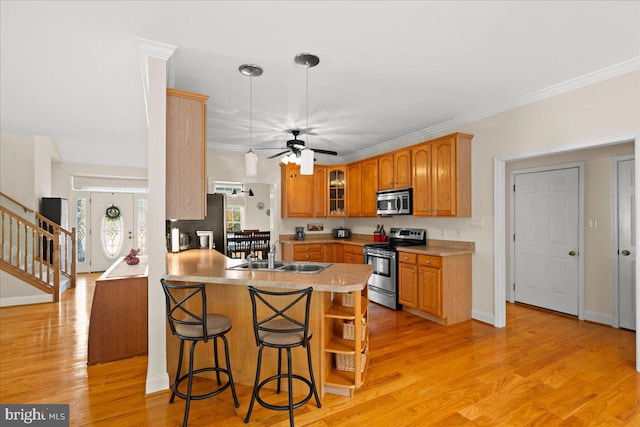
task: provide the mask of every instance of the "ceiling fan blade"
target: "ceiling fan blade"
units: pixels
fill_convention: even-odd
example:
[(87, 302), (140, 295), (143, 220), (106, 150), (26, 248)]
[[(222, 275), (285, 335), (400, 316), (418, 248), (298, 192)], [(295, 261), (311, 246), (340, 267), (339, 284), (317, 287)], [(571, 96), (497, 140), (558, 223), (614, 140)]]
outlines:
[(268, 159), (276, 158), (276, 157), (280, 156), (289, 152), (291, 150), (287, 150), (280, 152), (280, 153), (269, 156)]
[(334, 151), (319, 149), (312, 148), (310, 149), (317, 153), (331, 155), (337, 155), (337, 153), (338, 152)]

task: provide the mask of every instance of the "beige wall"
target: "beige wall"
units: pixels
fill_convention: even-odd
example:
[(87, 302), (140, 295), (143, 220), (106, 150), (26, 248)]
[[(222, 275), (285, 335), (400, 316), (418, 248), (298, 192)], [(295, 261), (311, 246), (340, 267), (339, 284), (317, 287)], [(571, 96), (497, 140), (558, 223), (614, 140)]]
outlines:
[(457, 130), (475, 135), (472, 145), (472, 168), (473, 216), (484, 218), (484, 229), (471, 229), (469, 224), (462, 232), (463, 237), (470, 234), (476, 243), (476, 254), (473, 260), (473, 311), (477, 317), (492, 319), (494, 314), (494, 273), (493, 202), (494, 158), (501, 159), (557, 150), (561, 147), (570, 147), (601, 139), (640, 133), (640, 72), (633, 72), (531, 104), (517, 108), (462, 126)]
[[(585, 267), (584, 274), (585, 318), (608, 323), (612, 322), (612, 250), (611, 246), (612, 226), (612, 162), (614, 157), (634, 153), (634, 143), (624, 143), (616, 145), (538, 157), (507, 163), (506, 169), (507, 179), (506, 183), (507, 209), (510, 205), (512, 193), (509, 180), (509, 172), (530, 168), (578, 162), (584, 162), (584, 251), (583, 256)], [(506, 245), (507, 249), (513, 230), (507, 227)], [(509, 277), (510, 252), (507, 252), (507, 277)], [(509, 219), (509, 212), (505, 212), (505, 217)], [(595, 228), (595, 221), (599, 224)]]

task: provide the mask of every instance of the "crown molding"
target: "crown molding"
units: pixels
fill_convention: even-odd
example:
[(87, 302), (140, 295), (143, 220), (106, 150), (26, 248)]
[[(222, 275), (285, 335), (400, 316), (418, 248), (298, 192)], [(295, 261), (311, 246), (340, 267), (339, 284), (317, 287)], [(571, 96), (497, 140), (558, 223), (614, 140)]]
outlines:
[[(432, 139), (455, 131), (466, 124), (510, 110), (575, 90), (629, 73), (640, 70), (640, 56), (552, 86), (517, 98), (511, 101), (501, 104), (463, 116), (405, 135), (381, 143), (361, 150), (353, 154), (339, 157), (342, 162), (347, 163), (374, 156)], [(246, 151), (248, 147), (229, 144), (221, 144), (208, 142), (208, 148), (230, 151)]]
[(154, 58), (167, 61), (167, 87), (172, 87), (175, 77), (174, 63), (171, 60), (172, 56), (177, 49), (177, 47), (175, 46), (138, 37), (138, 42), (140, 66), (142, 76), (145, 107), (148, 122), (148, 100), (149, 96), (148, 91), (149, 84), (148, 77), (148, 58)]
[(376, 145), (360, 151), (352, 156), (345, 156), (348, 162), (354, 161), (422, 142), (455, 130), (463, 125), (503, 112), (533, 103), (623, 75), (640, 70), (640, 56), (555, 85), (549, 87), (498, 105), (435, 125)]

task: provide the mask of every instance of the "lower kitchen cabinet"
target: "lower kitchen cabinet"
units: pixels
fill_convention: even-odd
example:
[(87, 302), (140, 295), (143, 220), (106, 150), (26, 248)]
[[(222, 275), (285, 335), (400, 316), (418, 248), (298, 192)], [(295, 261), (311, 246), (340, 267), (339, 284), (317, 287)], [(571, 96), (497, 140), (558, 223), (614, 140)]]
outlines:
[(399, 271), (398, 278), (400, 303), (409, 311), (440, 323), (448, 325), (471, 319), (471, 255), (467, 254), (463, 255), (442, 256), (422, 255), (400, 251), (399, 255)]
[(364, 264), (364, 255), (363, 246), (361, 245), (348, 244), (344, 243), (343, 246), (343, 261), (341, 261), (345, 263), (358, 264)]
[(319, 262), (323, 262), (323, 243), (298, 243), (292, 244), (282, 245), (282, 259), (286, 261), (298, 261)]
[(343, 249), (341, 243), (323, 243), (323, 262), (330, 263), (343, 263)]

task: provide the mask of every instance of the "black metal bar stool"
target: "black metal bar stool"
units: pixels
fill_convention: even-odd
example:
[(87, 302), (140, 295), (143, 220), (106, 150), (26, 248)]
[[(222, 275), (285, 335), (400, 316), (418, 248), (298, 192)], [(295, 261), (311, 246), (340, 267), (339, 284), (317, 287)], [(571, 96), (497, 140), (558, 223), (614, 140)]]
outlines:
[[(207, 306), (205, 284), (181, 285), (167, 283), (164, 279), (160, 279), (165, 294), (167, 315), (172, 333), (180, 339), (180, 350), (177, 370), (170, 400), (172, 404), (176, 395), (186, 401), (183, 426), (187, 426), (191, 400), (200, 400), (215, 396), (219, 394), (230, 386), (236, 409), (239, 405), (232, 376), (229, 354), (228, 343), (225, 335), (232, 327), (231, 321), (227, 316), (207, 313)], [(197, 342), (207, 342), (210, 338), (213, 342), (214, 367), (205, 367), (194, 370), (194, 352)], [(194, 374), (215, 371), (218, 388), (208, 393), (192, 395), (192, 387)], [(188, 372), (181, 376), (181, 371), (185, 341), (191, 342)], [(219, 367), (217, 338), (223, 340), (226, 362), (226, 367)], [(179, 391), (179, 385), (186, 379), (187, 381), (187, 389), (186, 393)], [(227, 374), (227, 381), (223, 384), (220, 378), (220, 373)]]
[[(256, 344), (259, 348), (254, 388), (245, 423), (249, 422), (253, 406), (256, 401), (264, 407), (274, 410), (289, 410), (290, 425), (294, 427), (294, 409), (301, 406), (310, 400), (311, 396), (315, 397), (318, 409), (321, 405), (313, 373), (311, 354), (309, 343), (312, 333), (309, 327), (309, 316), (312, 288), (292, 291), (276, 292), (261, 290), (248, 286), (252, 304), (252, 311)], [(260, 396), (260, 390), (268, 383), (277, 380), (276, 394), (280, 393), (282, 377), (287, 379), (288, 393), (288, 405), (275, 405), (265, 402)], [(265, 347), (278, 348), (278, 370), (277, 374), (260, 381), (262, 354)], [(292, 365), (291, 350), (295, 347), (305, 347), (307, 352), (309, 378), (292, 373)], [(302, 399), (297, 402), (293, 401), (293, 379), (301, 381), (309, 386), (309, 393)], [(293, 318), (291, 312), (297, 303), (305, 304), (305, 313), (303, 321)], [(281, 373), (283, 348), (287, 353), (287, 373)], [(258, 310), (259, 306), (268, 313), (258, 319)]]

